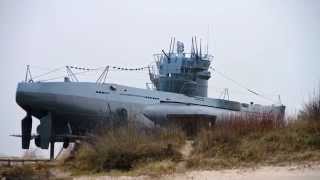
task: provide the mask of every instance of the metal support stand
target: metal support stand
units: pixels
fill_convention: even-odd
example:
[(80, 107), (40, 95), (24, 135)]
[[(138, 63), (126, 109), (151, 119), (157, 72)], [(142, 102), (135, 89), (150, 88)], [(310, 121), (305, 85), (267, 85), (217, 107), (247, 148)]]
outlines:
[(54, 160), (54, 141), (50, 141), (50, 160)]
[(98, 84), (104, 85), (102, 84), (104, 84), (109, 71), (109, 66), (106, 66), (104, 70), (96, 82)]
[(25, 82), (33, 82), (33, 80), (30, 69), (30, 65), (27, 65), (26, 74), (25, 78)]

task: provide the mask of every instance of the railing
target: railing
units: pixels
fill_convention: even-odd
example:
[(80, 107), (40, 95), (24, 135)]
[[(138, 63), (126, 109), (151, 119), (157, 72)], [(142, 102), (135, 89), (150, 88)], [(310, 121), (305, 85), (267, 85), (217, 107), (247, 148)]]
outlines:
[[(168, 53), (168, 54), (170, 57), (171, 58), (177, 57), (182, 55), (184, 57), (190, 59), (188, 58), (193, 58), (197, 55), (193, 53), (184, 53), (180, 54), (176, 53)], [(200, 54), (197, 54), (200, 59), (210, 61), (212, 60), (214, 56), (210, 54), (201, 54), (201, 57)], [(163, 53), (157, 53), (152, 55), (154, 56), (154, 57), (156, 61), (162, 61), (165, 56)]]

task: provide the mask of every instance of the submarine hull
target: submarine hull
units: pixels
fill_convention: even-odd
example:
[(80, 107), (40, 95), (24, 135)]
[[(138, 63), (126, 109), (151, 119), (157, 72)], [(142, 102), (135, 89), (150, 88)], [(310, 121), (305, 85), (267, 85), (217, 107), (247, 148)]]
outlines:
[[(50, 141), (59, 142), (69, 141), (68, 137), (76, 135), (82, 136), (90, 133), (94, 133), (98, 128), (111, 126), (112, 127), (116, 124), (125, 124), (130, 120), (149, 127), (157, 125), (164, 125), (179, 119), (188, 119), (192, 118), (204, 121), (213, 122), (223, 116), (235, 115), (245, 113), (271, 112), (278, 116), (284, 114), (284, 106), (272, 106), (268, 107), (256, 105), (245, 105), (235, 101), (229, 101), (195, 96), (193, 97), (175, 93), (142, 89), (114, 84), (101, 84), (86, 82), (39, 82), (31, 83), (23, 82), (18, 84), (16, 95), (16, 102), (31, 116), (40, 120), (40, 124), (37, 129), (37, 134), (44, 143), (39, 147), (46, 149)], [(22, 129), (25, 137), (31, 136)]]

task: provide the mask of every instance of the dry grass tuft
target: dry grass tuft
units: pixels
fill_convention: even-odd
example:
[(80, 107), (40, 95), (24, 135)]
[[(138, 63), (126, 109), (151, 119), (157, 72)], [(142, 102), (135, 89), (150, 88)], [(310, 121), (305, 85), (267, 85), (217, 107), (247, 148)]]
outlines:
[(45, 165), (41, 163), (36, 163), (38, 164), (19, 165), (13, 166), (0, 166), (0, 179), (4, 179), (25, 180), (32, 180), (45, 179), (49, 179), (51, 176), (48, 169), (48, 166)]
[(305, 104), (302, 111), (300, 111), (299, 118), (304, 120), (311, 121), (318, 123), (320, 123), (320, 86), (318, 90), (318, 91), (313, 94), (310, 99), (309, 102), (305, 103)]
[(70, 162), (66, 162), (73, 170), (77, 170), (79, 172), (107, 172), (111, 170), (118, 170), (125, 171), (132, 170), (145, 165), (149, 163), (167, 160), (175, 162), (179, 161), (182, 155), (178, 152), (178, 148), (185, 142), (185, 136), (179, 129), (139, 129), (133, 126), (119, 128), (106, 130), (104, 133), (97, 136), (93, 142), (89, 142), (82, 144), (77, 153), (74, 160)]
[(219, 151), (224, 150), (223, 152), (228, 153), (227, 156), (233, 154), (239, 143), (244, 138), (254, 138), (260, 134), (265, 134), (274, 130), (278, 129), (282, 129), (286, 124), (284, 120), (273, 116), (268, 114), (250, 114), (252, 115), (234, 116), (225, 116), (215, 123), (214, 127), (209, 129), (205, 129), (201, 130), (195, 140), (195, 153), (210, 153), (210, 151), (216, 151), (219, 147)]
[(320, 145), (320, 97), (318, 93), (310, 102), (306, 104), (303, 110), (297, 118), (288, 120), (262, 114), (255, 116), (249, 115), (238, 117), (226, 117), (216, 123), (214, 128), (201, 131), (195, 141), (194, 146), (193, 157), (187, 162), (188, 167), (197, 168), (201, 167), (212, 168), (228, 168), (242, 166), (251, 166), (259, 164), (270, 164), (287, 163), (309, 161), (320, 161)]
[(313, 130), (308, 123), (303, 123), (299, 121), (288, 124), (286, 128), (277, 128), (262, 132), (256, 131), (251, 132), (244, 135), (240, 135), (236, 132), (228, 132), (226, 133), (220, 130), (212, 131), (207, 131), (201, 132), (195, 143), (195, 149), (193, 153), (193, 157), (188, 162), (188, 167), (199, 168), (197, 167), (219, 168), (229, 168), (242, 166), (253, 166), (259, 164), (276, 164), (286, 162), (299, 162), (320, 160), (320, 134)]

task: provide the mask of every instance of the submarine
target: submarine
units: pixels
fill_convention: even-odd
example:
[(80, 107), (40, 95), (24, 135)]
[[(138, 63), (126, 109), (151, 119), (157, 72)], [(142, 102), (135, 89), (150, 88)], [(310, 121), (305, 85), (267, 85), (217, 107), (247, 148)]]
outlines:
[[(184, 43), (171, 38), (169, 50), (154, 54), (155, 66), (129, 69), (107, 65), (96, 82), (80, 82), (71, 69), (78, 69), (87, 71), (92, 70), (73, 66), (66, 66), (68, 76), (63, 77), (61, 81), (35, 81), (31, 76), (30, 68), (28, 66), (25, 81), (18, 83), (16, 94), (16, 102), (26, 112), (26, 116), (21, 120), (21, 136), (23, 149), (29, 149), (31, 140), (35, 140), (35, 145), (42, 149), (50, 149), (50, 159), (54, 158), (54, 143), (62, 142), (64, 148), (68, 147), (69, 143), (85, 137), (100, 127), (104, 126), (111, 127), (115, 125), (122, 125), (133, 122), (149, 127), (167, 125), (173, 122), (193, 122), (190, 126), (196, 126), (200, 124), (212, 124), (223, 117), (232, 115), (269, 113), (278, 118), (283, 118), (285, 113), (285, 105), (262, 105), (251, 103), (243, 103), (226, 99), (208, 98), (208, 82), (212, 75), (213, 69), (211, 65), (213, 56), (202, 51), (201, 42), (198, 46), (197, 38), (192, 38), (191, 51), (187, 54), (184, 49)], [(147, 70), (152, 86), (145, 89), (104, 82), (110, 69), (131, 70)], [(32, 122), (35, 117), (40, 123), (36, 130), (36, 134), (32, 134)]]

